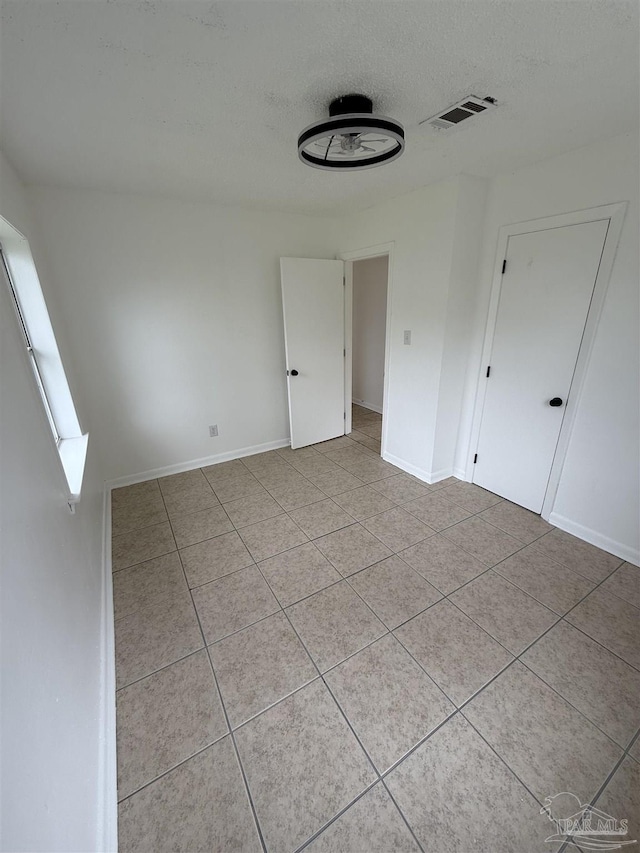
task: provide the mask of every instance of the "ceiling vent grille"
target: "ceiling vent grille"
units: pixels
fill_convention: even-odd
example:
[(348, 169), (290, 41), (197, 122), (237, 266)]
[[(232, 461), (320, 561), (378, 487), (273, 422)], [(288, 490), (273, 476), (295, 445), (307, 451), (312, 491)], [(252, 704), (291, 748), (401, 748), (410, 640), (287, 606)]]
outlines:
[(481, 99), (474, 96), (467, 96), (467, 97), (438, 114), (419, 122), (420, 125), (428, 125), (438, 130), (447, 130), (496, 107), (496, 102), (494, 98), (488, 97)]

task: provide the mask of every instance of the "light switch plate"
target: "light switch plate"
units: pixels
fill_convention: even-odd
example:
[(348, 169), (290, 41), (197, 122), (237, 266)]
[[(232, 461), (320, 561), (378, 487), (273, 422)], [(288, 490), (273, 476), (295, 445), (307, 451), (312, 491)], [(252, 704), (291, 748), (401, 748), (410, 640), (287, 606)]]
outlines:
[(411, 345), (411, 330), (405, 330), (404, 333), (404, 345)]

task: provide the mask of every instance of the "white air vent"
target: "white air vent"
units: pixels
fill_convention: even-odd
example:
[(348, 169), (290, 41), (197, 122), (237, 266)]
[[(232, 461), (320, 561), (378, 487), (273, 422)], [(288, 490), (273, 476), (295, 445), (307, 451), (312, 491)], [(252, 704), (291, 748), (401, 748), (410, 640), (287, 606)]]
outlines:
[(457, 125), (496, 107), (495, 99), (489, 97), (482, 99), (472, 96), (468, 96), (440, 113), (427, 119), (418, 123), (421, 125), (427, 124), (438, 130), (446, 130), (457, 126)]

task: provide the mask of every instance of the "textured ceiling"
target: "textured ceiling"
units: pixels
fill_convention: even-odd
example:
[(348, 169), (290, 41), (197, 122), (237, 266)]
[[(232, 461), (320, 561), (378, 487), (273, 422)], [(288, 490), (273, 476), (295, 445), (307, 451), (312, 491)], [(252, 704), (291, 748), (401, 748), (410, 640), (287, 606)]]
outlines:
[[(2, 0), (0, 130), (5, 151), (26, 182), (142, 192), (313, 213), (354, 211), (458, 172), (492, 175), (638, 127), (638, 2), (621, 0), (282, 0), (195, 2), (189, 0)], [(297, 161), (296, 135), (306, 125), (325, 116), (330, 99), (355, 90), (372, 97), (376, 111), (393, 116), (406, 125), (406, 152), (396, 163), (351, 175), (318, 172)], [(444, 134), (417, 123), (469, 94), (495, 96), (500, 109)]]

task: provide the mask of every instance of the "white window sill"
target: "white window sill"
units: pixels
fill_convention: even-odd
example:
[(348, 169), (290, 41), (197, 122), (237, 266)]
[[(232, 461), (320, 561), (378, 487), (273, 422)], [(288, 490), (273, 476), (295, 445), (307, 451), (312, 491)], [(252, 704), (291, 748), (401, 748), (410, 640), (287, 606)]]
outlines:
[(69, 489), (69, 500), (70, 508), (79, 502), (88, 448), (88, 433), (77, 437), (59, 440), (58, 449), (59, 454)]

